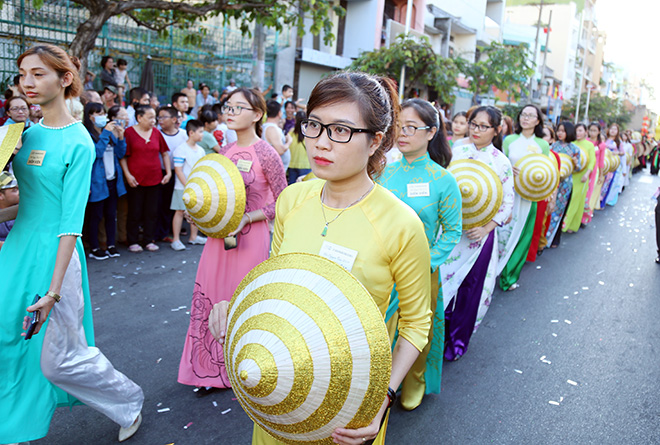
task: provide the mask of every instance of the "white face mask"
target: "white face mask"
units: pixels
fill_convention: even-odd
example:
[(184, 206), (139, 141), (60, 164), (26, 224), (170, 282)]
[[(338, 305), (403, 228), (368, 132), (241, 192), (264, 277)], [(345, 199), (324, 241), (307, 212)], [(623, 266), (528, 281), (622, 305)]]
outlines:
[(96, 115), (98, 116), (94, 116), (94, 122), (95, 126), (99, 128), (103, 128), (107, 125), (108, 121), (108, 119), (106, 115)]

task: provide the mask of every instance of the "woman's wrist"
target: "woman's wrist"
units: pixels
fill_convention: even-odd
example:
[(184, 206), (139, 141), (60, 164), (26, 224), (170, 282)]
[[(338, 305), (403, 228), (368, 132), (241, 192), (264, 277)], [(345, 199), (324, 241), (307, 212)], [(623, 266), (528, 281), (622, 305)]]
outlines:
[(245, 216), (247, 216), (248, 220), (248, 224), (250, 224), (251, 225), (253, 221), (251, 216), (250, 215), (248, 211), (247, 213), (246, 211)]

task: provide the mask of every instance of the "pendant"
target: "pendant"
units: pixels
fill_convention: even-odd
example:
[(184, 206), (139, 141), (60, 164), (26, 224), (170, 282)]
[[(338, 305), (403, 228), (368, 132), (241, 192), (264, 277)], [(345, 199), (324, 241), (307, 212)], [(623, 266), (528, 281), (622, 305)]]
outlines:
[(328, 225), (326, 224), (321, 234), (322, 237), (325, 237), (327, 233), (328, 227)]

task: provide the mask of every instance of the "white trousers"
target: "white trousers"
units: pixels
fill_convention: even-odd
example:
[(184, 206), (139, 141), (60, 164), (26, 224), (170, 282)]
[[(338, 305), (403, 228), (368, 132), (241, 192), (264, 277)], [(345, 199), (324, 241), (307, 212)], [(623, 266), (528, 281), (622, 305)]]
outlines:
[(115, 369), (109, 360), (95, 347), (88, 346), (83, 327), (84, 306), (81, 265), (77, 250), (75, 249), (65, 275), (61, 291), (61, 301), (54, 306), (50, 313), (50, 317), (44, 339), (41, 357), (41, 368), (44, 375), (49, 381), (87, 405), (104, 414), (122, 427), (129, 427), (136, 419), (142, 408), (144, 397), (142, 389), (123, 374)]

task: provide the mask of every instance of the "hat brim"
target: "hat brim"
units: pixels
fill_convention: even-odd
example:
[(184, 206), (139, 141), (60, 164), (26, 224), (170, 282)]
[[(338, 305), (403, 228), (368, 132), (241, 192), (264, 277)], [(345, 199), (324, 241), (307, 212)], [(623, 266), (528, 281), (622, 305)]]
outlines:
[(6, 125), (0, 127), (0, 170), (4, 169), (20, 140), (24, 127), (24, 123), (18, 123), (14, 124)]
[(332, 444), (331, 434), (336, 427), (358, 428), (366, 426), (373, 420), (386, 396), (391, 370), (391, 344), (382, 315), (369, 293), (356, 278), (336, 263), (319, 256), (303, 253), (290, 253), (274, 257), (258, 265), (245, 277), (236, 290), (229, 306), (224, 354), (228, 375), (237, 398), (248, 415), (270, 435), (285, 443)]

